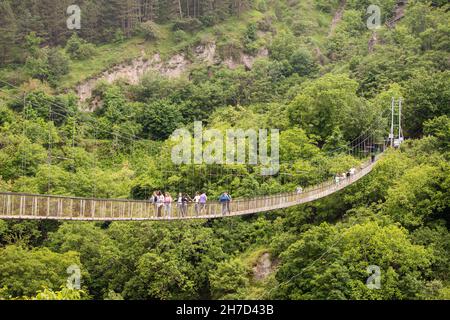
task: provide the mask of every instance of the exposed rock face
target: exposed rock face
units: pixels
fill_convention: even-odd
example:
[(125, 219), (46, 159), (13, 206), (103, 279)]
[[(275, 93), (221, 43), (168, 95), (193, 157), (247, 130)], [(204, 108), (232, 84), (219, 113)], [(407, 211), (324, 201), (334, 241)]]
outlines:
[[(108, 83), (112, 83), (120, 79), (124, 79), (131, 84), (137, 84), (145, 73), (150, 71), (154, 71), (162, 75), (172, 78), (179, 77), (187, 68), (190, 63), (183, 54), (177, 54), (170, 58), (167, 62), (163, 62), (159, 54), (155, 54), (150, 60), (142, 57), (134, 60), (130, 63), (126, 63), (120, 64), (94, 78), (88, 80), (80, 84), (75, 88), (81, 104), (85, 102), (92, 97), (92, 92), (99, 81), (105, 81)], [(96, 107), (92, 105), (90, 109), (94, 108)]]
[[(187, 71), (192, 62), (183, 54), (176, 54), (166, 61), (162, 60), (160, 54), (156, 53), (150, 59), (142, 57), (135, 59), (128, 63), (122, 63), (102, 73), (94, 78), (85, 81), (76, 86), (76, 92), (80, 100), (80, 104), (84, 105), (88, 100), (92, 98), (92, 93), (99, 81), (105, 81), (108, 83), (112, 83), (120, 79), (122, 79), (131, 84), (138, 84), (141, 78), (148, 72), (153, 72), (171, 78), (178, 78)], [(194, 50), (194, 59), (209, 65), (219, 64), (221, 62), (216, 53), (216, 43), (210, 43), (197, 46)], [(251, 69), (256, 58), (268, 56), (268, 49), (261, 49), (255, 57), (246, 54), (242, 54), (239, 61), (235, 61), (231, 58), (224, 61), (223, 63), (232, 69), (236, 69), (238, 65), (243, 64), (247, 69)], [(94, 98), (90, 105), (85, 107), (87, 110), (92, 111), (99, 107), (102, 103)]]
[(322, 66), (325, 65), (325, 59), (326, 59), (324, 55), (322, 53), (319, 47), (317, 45), (314, 50), (314, 53), (316, 58)]
[(337, 26), (342, 19), (345, 9), (347, 2), (346, 0), (341, 0), (341, 1), (337, 10), (333, 18), (330, 29), (329, 34), (329, 36), (332, 36)]
[(368, 44), (368, 52), (371, 53), (375, 50), (374, 49), (375, 46), (378, 42), (378, 36), (376, 31), (374, 32), (373, 32)]
[(394, 9), (394, 16), (391, 20), (387, 22), (387, 26), (390, 28), (391, 28), (395, 27), (396, 23), (403, 18), (405, 14), (405, 10), (408, 3), (408, 1), (406, 0), (398, 0)]
[(186, 71), (187, 68), (190, 63), (185, 57), (183, 54), (177, 54), (172, 57), (169, 60), (166, 64), (159, 64), (151, 67), (151, 69), (155, 71), (160, 73), (162, 75), (172, 78), (180, 77), (184, 71)]
[(275, 268), (275, 266), (271, 259), (270, 254), (268, 253), (263, 253), (259, 258), (256, 265), (253, 267), (254, 277), (255, 280), (260, 281), (265, 279), (272, 273)]
[(119, 79), (125, 79), (132, 84), (136, 84), (146, 71), (147, 72), (150, 68), (150, 66), (161, 63), (161, 60), (159, 54), (155, 54), (152, 59), (148, 60), (143, 58), (139, 58), (133, 61), (129, 64), (121, 64), (116, 66), (109, 70), (102, 73), (98, 76), (94, 78), (88, 80), (80, 84), (76, 87), (76, 91), (81, 103), (85, 102), (87, 100), (92, 97), (92, 92), (96, 84), (100, 81), (104, 81), (111, 83)]
[(235, 69), (241, 65), (244, 65), (246, 69), (251, 70), (256, 59), (259, 58), (266, 57), (270, 54), (267, 48), (261, 48), (256, 55), (257, 56), (253, 56), (246, 54), (241, 54), (239, 58), (235, 59), (231, 57), (224, 60), (223, 63), (229, 68), (234, 70)]
[(216, 48), (217, 48), (215, 43), (209, 43), (205, 45), (200, 45), (195, 48), (195, 53), (197, 58), (201, 61), (205, 62), (209, 65), (220, 63), (216, 56)]

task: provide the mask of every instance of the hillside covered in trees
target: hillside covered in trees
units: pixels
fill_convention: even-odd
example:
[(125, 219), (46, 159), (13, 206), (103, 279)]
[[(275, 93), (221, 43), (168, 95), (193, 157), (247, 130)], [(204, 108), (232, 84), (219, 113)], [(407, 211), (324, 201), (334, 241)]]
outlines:
[[(346, 0), (79, 0), (81, 29), (67, 28), (67, 8), (74, 3), (67, 0), (3, 0), (0, 4), (0, 192), (10, 192), (85, 197), (147, 200), (155, 190), (193, 194), (204, 190), (212, 201), (228, 190), (235, 199), (274, 194), (317, 185), (361, 163), (364, 159), (352, 156), (348, 146), (370, 127), (382, 141), (389, 134), (391, 99), (403, 99), (403, 128), (406, 140), (399, 149), (388, 149), (369, 176), (325, 199), (291, 208), (257, 215), (209, 220), (158, 222), (75, 222), (0, 220), (0, 299), (388, 299), (450, 299), (450, 247), (449, 218), (450, 191), (450, 8), (447, 1)], [(193, 129), (193, 121), (202, 121), (205, 128), (224, 132), (228, 129), (280, 129), (280, 171), (272, 176), (260, 175), (260, 165), (228, 164), (175, 165), (171, 160), (172, 134), (178, 128)], [(68, 267), (76, 265), (80, 271), (81, 289), (67, 287)], [(376, 29), (368, 28), (369, 5), (379, 6), (381, 25)], [(370, 265), (378, 267), (380, 287), (374, 289), (367, 285)]]

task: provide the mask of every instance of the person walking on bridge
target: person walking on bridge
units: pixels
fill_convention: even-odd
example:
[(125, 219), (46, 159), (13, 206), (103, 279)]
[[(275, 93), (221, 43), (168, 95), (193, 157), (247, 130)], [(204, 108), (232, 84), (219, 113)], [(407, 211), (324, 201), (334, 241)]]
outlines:
[(177, 199), (177, 205), (179, 212), (179, 216), (182, 217), (186, 217), (188, 209), (188, 202), (191, 201), (187, 194), (179, 193), (179, 195)]
[(336, 188), (340, 183), (340, 176), (336, 174), (335, 178), (335, 182)]
[(230, 214), (231, 213), (230, 208), (230, 203), (232, 200), (231, 196), (227, 193), (229, 192), (225, 192), (219, 197), (219, 201), (222, 205), (222, 215)]
[(207, 198), (207, 196), (205, 192), (202, 192), (202, 193), (199, 198), (200, 212), (200, 214), (203, 214), (206, 208)]
[(165, 198), (161, 191), (159, 191), (155, 194), (157, 195), (156, 199), (157, 217), (161, 217), (162, 215), (162, 211), (164, 204)]
[(196, 216), (198, 216), (200, 212), (200, 201), (199, 203), (200, 197), (200, 193), (198, 192), (196, 192), (196, 194), (193, 200), (194, 204), (194, 208), (195, 210)]

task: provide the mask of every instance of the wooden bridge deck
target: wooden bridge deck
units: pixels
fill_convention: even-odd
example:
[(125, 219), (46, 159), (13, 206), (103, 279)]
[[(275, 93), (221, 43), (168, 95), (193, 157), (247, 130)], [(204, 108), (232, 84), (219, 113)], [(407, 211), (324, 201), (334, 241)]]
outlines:
[(347, 187), (371, 172), (375, 163), (366, 163), (352, 176), (337, 184), (333, 181), (329, 181), (318, 186), (308, 188), (301, 193), (288, 193), (242, 200), (238, 200), (230, 202), (230, 212), (222, 213), (223, 205), (217, 202), (208, 202), (200, 213), (194, 204), (190, 204), (183, 210), (177, 207), (177, 203), (172, 203), (171, 213), (167, 212), (162, 208), (158, 209), (155, 204), (147, 201), (141, 201), (118, 199), (103, 199), (42, 195), (25, 194), (0, 192), (0, 219), (52, 220), (108, 221), (138, 221), (151, 220), (158, 221), (177, 220), (221, 218), (229, 216), (239, 216), (271, 211), (294, 206), (323, 198)]

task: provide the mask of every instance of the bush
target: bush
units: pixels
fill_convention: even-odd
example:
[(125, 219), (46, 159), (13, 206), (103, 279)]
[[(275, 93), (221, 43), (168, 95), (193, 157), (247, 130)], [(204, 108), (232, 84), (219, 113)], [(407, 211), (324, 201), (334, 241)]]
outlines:
[(66, 51), (72, 59), (79, 60), (84, 60), (88, 58), (89, 58), (95, 54), (95, 48), (94, 46), (83, 39), (79, 38), (77, 34), (75, 32), (69, 39), (67, 42), (66, 47)]
[(256, 44), (255, 43), (258, 37), (257, 36), (257, 28), (256, 24), (253, 23), (248, 26), (246, 31), (244, 35), (243, 44), (244, 42), (245, 51), (250, 54), (252, 54), (256, 53), (257, 49), (258, 49)]
[(116, 43), (120, 43), (124, 42), (126, 37), (124, 33), (121, 29), (117, 29), (115, 33), (114, 32), (114, 36), (113, 41)]
[(28, 57), (25, 66), (25, 68), (29, 76), (43, 81), (47, 81), (54, 86), (61, 77), (69, 72), (69, 59), (62, 53), (56, 48), (47, 48), (39, 49), (38, 50), (35, 55)]
[(182, 30), (188, 32), (193, 32), (198, 30), (202, 27), (202, 23), (199, 19), (193, 18), (187, 18), (185, 19), (178, 20), (174, 23), (173, 27), (173, 31)]
[(277, 18), (276, 16), (272, 14), (267, 14), (269, 15), (265, 15), (262, 19), (257, 22), (257, 26), (258, 30), (260, 30), (264, 32), (269, 32), (274, 31), (273, 23), (276, 22)]
[(318, 71), (318, 66), (313, 57), (311, 53), (306, 49), (298, 49), (291, 56), (289, 61), (292, 67), (292, 71), (299, 74), (301, 76), (308, 76), (313, 74)]
[(227, 296), (231, 298), (234, 294), (238, 293), (239, 290), (244, 288), (249, 285), (249, 281), (248, 276), (250, 272), (247, 266), (243, 264), (243, 262), (237, 259), (225, 261), (218, 264), (218, 268), (210, 273), (210, 277), (211, 291), (214, 298), (219, 299), (226, 299)]
[(47, 55), (47, 59), (49, 75), (49, 81), (52, 83), (56, 83), (61, 77), (61, 76), (65, 75), (69, 73), (69, 60), (66, 55), (63, 54), (60, 50), (52, 48), (48, 51)]
[(205, 15), (200, 18), (201, 23), (205, 26), (208, 27), (210, 27), (216, 24), (217, 20), (217, 18), (213, 15)]
[(139, 26), (139, 31), (145, 38), (145, 39), (150, 41), (155, 40), (161, 38), (161, 31), (159, 25), (152, 21), (146, 21)]
[(338, 4), (336, 0), (317, 0), (316, 2), (316, 6), (319, 10), (327, 13), (331, 13), (333, 10), (333, 8), (337, 7)]
[(187, 40), (188, 36), (183, 30), (178, 30), (174, 32), (174, 38), (177, 43), (183, 42)]
[(260, 0), (256, 3), (255, 7), (258, 11), (262, 12), (266, 12), (268, 8), (268, 4), (266, 0)]

